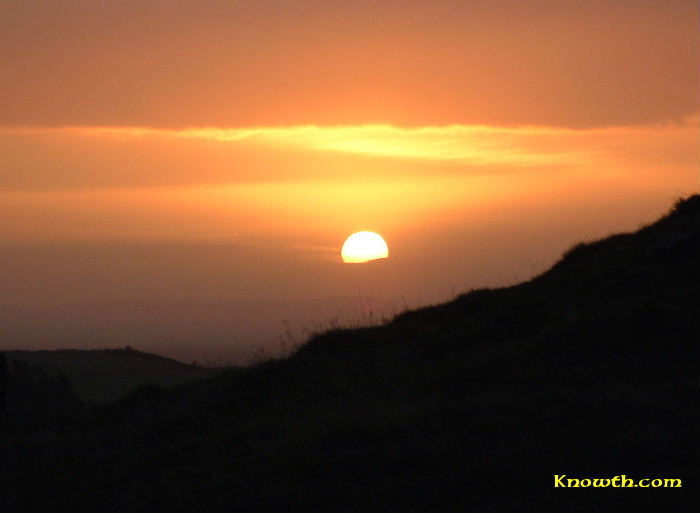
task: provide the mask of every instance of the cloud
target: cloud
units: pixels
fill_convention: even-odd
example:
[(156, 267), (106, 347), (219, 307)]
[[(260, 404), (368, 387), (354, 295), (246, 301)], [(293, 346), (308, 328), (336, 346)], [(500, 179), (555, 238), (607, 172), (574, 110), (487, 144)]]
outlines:
[(692, 0), (594, 0), (579, 2), (502, 0), (451, 2), (391, 0), (382, 1), (298, 0), (293, 2), (209, 0), (96, 2), (92, 0), (53, 2), (25, 0), (0, 5), (0, 70), (0, 125), (74, 125), (182, 127), (189, 126), (217, 126), (221, 127), (384, 124), (404, 126), (485, 125), (529, 125), (587, 127), (677, 122), (698, 112), (698, 3)]
[(690, 120), (684, 125), (675, 125), (577, 130), (546, 128), (502, 128), (479, 126), (460, 126), (405, 128), (386, 125), (339, 127), (310, 126), (271, 128), (169, 130), (165, 129), (110, 127), (0, 129), (0, 191), (77, 190), (227, 184), (332, 181), (377, 181), (432, 176), (467, 176), (575, 171), (596, 172), (637, 172), (654, 167), (691, 169), (698, 161), (696, 120)]
[[(643, 196), (665, 204), (679, 196), (697, 190), (697, 167), (699, 159), (697, 118), (683, 124), (577, 130), (536, 127), (511, 128), (460, 126), (406, 128), (384, 125), (337, 127), (305, 126), (297, 127), (226, 129), (171, 129), (101, 127), (2, 129), (0, 138), (0, 241), (135, 240), (239, 241), (240, 236), (257, 236), (278, 242), (294, 234), (293, 244), (318, 245), (317, 234), (348, 233), (362, 229), (401, 230), (430, 223), (464, 223), (466, 208), (472, 219), (491, 218), (499, 205), (533, 203), (547, 206), (557, 199), (585, 196), (592, 205), (602, 197), (614, 204), (614, 197)], [(491, 213), (473, 212), (490, 204)]]

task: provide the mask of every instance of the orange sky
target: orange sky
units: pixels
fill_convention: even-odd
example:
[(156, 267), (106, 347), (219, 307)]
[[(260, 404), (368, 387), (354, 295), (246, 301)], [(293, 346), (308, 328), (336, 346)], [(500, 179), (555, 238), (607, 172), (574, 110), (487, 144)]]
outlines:
[[(547, 268), (571, 243), (634, 228), (659, 216), (676, 198), (699, 190), (698, 3), (680, 0), (554, 1), (338, 1), (68, 0), (60, 2), (25, 1), (0, 3), (0, 281), (0, 305), (29, 305), (111, 301), (203, 301), (294, 300), (363, 294), (410, 298), (414, 305), (440, 300), (465, 289), (511, 283)], [(346, 236), (358, 230), (380, 231), (390, 245), (390, 260), (360, 270), (340, 263), (339, 248)], [(41, 346), (43, 340), (24, 336), (20, 326), (14, 334), (28, 345)]]
[(588, 0), (577, 2), (550, 0), (372, 0), (234, 0), (78, 0), (52, 1), (22, 0), (0, 4), (0, 125), (199, 126), (231, 127), (384, 123), (413, 126), (459, 124), (540, 125), (578, 127), (676, 122), (698, 111), (698, 3), (694, 0)]

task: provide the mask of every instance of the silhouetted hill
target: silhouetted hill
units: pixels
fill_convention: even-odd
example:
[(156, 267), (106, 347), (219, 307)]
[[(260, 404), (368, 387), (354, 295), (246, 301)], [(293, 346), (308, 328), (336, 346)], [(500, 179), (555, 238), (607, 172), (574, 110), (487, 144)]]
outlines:
[[(405, 312), (381, 327), (329, 331), (315, 337), (290, 357), (166, 390), (146, 388), (117, 403), (29, 431), (7, 421), (2, 496), (8, 503), (6, 511), (88, 511), (239, 512), (298, 511), (351, 512), (696, 511), (698, 494), (698, 288), (700, 201), (696, 195), (678, 203), (667, 216), (635, 233), (618, 235), (572, 248), (551, 270), (526, 283), (504, 289), (471, 291), (446, 304)], [(575, 478), (682, 478), (681, 488), (554, 488), (554, 474)]]
[(86, 402), (101, 403), (117, 400), (136, 388), (145, 385), (171, 386), (211, 376), (222, 370), (191, 365), (150, 353), (141, 352), (128, 347), (123, 349), (83, 350), (72, 349), (28, 351), (21, 350), (5, 351), (11, 367), (13, 361), (21, 362), (36, 368), (40, 367), (51, 373), (65, 375), (73, 385), (75, 395)]

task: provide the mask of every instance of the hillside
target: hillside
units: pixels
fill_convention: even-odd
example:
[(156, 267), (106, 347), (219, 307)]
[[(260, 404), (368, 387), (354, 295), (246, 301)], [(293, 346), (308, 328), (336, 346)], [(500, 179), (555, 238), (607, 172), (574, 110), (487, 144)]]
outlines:
[(74, 349), (27, 351), (16, 350), (4, 352), (12, 367), (14, 361), (23, 363), (33, 368), (40, 368), (49, 373), (65, 375), (73, 386), (73, 390), (77, 398), (92, 403), (104, 403), (119, 399), (137, 387), (145, 385), (171, 386), (211, 376), (221, 371), (182, 363), (165, 357), (128, 348), (123, 349), (79, 350)]
[[(694, 196), (678, 203), (666, 217), (636, 232), (574, 246), (552, 269), (526, 283), (502, 289), (470, 291), (445, 304), (403, 313), (385, 325), (362, 329), (334, 330), (312, 338), (290, 357), (166, 390), (144, 388), (121, 401), (26, 429), (21, 419), (5, 418), (0, 497), (7, 503), (3, 511), (89, 512), (240, 512), (293, 511), (354, 512), (696, 511), (698, 494), (698, 349), (700, 197)], [(634, 489), (602, 488), (554, 489), (554, 474), (580, 478), (682, 478), (682, 488)]]

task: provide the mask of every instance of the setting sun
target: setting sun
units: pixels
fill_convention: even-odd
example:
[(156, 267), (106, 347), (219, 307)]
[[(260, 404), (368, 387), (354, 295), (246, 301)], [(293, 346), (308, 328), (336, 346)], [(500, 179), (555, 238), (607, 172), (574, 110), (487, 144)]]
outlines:
[(386, 243), (382, 237), (377, 233), (366, 231), (362, 231), (353, 234), (348, 237), (342, 247), (341, 254), (344, 263), (363, 263), (372, 260), (386, 258), (388, 257), (388, 248)]

